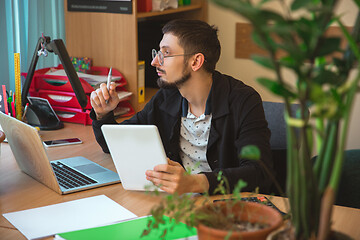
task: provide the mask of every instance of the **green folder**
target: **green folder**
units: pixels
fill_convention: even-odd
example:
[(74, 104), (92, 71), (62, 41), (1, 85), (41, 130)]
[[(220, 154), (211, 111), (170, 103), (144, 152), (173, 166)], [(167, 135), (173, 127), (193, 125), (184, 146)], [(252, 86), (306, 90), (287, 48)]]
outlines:
[(134, 239), (147, 240), (154, 239), (158, 240), (162, 234), (164, 229), (167, 228), (167, 233), (165, 239), (177, 239), (184, 238), (197, 235), (196, 228), (192, 227), (188, 227), (186, 224), (182, 223), (175, 224), (172, 230), (173, 223), (169, 223), (169, 218), (164, 216), (166, 224), (158, 229), (152, 230), (148, 236), (141, 237), (143, 230), (147, 228), (148, 219), (153, 217), (147, 216), (110, 225), (99, 227), (81, 230), (58, 234), (61, 238), (69, 240), (80, 240), (84, 239), (88, 240), (97, 239), (115, 240), (123, 239), (130, 240)]

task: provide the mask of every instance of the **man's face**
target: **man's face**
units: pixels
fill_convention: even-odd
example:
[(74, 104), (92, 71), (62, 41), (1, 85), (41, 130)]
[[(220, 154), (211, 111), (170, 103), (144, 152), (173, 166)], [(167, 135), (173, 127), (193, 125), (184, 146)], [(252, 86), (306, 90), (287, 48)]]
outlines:
[(162, 66), (160, 63), (159, 57), (154, 58), (151, 64), (152, 66), (156, 67), (156, 70), (159, 77), (156, 83), (162, 88), (178, 88), (182, 86), (191, 76), (191, 70), (189, 66), (187, 60), (184, 64), (184, 56), (165, 57), (167, 56), (178, 55), (184, 54), (184, 50), (178, 43), (178, 39), (173, 35), (169, 33), (164, 35), (160, 44), (160, 50), (164, 56), (164, 62)]

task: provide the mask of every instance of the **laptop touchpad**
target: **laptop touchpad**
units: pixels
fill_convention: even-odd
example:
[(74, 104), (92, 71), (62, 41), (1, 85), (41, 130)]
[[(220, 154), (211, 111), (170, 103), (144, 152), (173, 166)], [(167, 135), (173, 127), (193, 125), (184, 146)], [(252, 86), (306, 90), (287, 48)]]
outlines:
[(84, 165), (74, 166), (74, 168), (86, 174), (94, 174), (102, 172), (104, 172), (107, 170), (105, 169), (104, 169), (94, 164), (86, 164)]

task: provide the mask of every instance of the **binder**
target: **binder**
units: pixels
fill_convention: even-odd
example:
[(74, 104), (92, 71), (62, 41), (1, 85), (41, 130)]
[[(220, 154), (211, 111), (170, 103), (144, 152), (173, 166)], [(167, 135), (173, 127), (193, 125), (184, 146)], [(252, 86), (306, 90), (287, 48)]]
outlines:
[(8, 105), (7, 101), (6, 86), (4, 85), (2, 85), (2, 89), (0, 89), (0, 111), (1, 111), (6, 114), (8, 114)]
[[(164, 216), (166, 224), (165, 226), (160, 226), (160, 228), (152, 230), (148, 236), (140, 237), (144, 229), (147, 229), (148, 220), (153, 216), (146, 216), (127, 221), (105, 226), (82, 230), (59, 234), (55, 236), (55, 239), (80, 240), (94, 240), (103, 239), (112, 240), (125, 239), (129, 240), (133, 239), (152, 240), (152, 239), (156, 240), (160, 239), (165, 227), (167, 229), (167, 233), (165, 239), (178, 239), (185, 238), (198, 235), (196, 228), (190, 227), (183, 223), (179, 223), (175, 225), (169, 222), (169, 217)], [(174, 225), (173, 229), (170, 228)]]
[(152, 9), (152, 0), (138, 0), (137, 3), (137, 12), (150, 12)]
[(141, 103), (145, 101), (145, 61), (139, 61), (138, 64), (138, 102)]

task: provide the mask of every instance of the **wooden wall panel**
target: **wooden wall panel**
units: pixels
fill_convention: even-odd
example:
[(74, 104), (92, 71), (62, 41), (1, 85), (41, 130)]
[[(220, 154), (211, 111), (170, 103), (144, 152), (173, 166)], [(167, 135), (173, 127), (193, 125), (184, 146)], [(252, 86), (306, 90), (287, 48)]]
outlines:
[[(266, 55), (267, 53), (256, 45), (253, 41), (251, 36), (252, 32), (252, 25), (249, 23), (236, 23), (235, 48), (235, 58), (248, 59), (250, 59), (252, 54), (255, 54)], [(326, 34), (328, 36), (341, 36), (342, 34), (341, 29), (338, 27), (333, 26), (328, 29), (328, 30)], [(341, 48), (343, 49), (345, 48), (347, 43), (346, 39), (342, 38)], [(284, 52), (280, 52), (277, 54), (277, 58), (278, 57), (284, 56)], [(349, 27), (348, 30), (350, 31), (353, 29)], [(339, 55), (341, 54), (337, 54), (335, 55)]]

